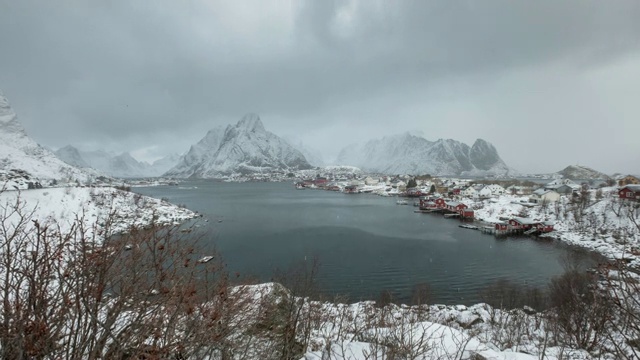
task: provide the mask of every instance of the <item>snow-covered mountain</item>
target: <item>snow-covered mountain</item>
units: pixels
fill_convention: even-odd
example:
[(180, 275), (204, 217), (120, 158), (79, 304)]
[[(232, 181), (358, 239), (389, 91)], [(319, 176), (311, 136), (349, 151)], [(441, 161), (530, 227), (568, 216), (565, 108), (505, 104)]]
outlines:
[(68, 145), (56, 151), (56, 155), (68, 164), (83, 168), (92, 168), (110, 176), (124, 178), (151, 177), (159, 176), (177, 164), (180, 155), (172, 154), (156, 161), (152, 164), (134, 159), (127, 151), (118, 155), (101, 150), (93, 151), (82, 151), (70, 145)]
[(224, 130), (220, 127), (213, 129), (184, 155), (179, 163), (164, 175), (169, 176), (203, 178), (215, 178), (236, 173), (245, 174), (278, 170), (289, 170), (306, 169), (311, 167), (301, 152), (295, 149), (287, 142), (271, 132), (266, 131), (258, 115), (254, 114), (246, 114), (237, 124), (227, 126)]
[(310, 165), (317, 167), (322, 167), (328, 165), (324, 158), (321, 152), (318, 150), (308, 146), (298, 139), (294, 139), (290, 137), (284, 137), (285, 140), (297, 150), (301, 152)]
[(570, 165), (555, 174), (561, 175), (565, 178), (572, 179), (577, 179), (581, 180), (590, 179), (600, 179), (605, 180), (610, 178), (609, 176), (603, 173), (588, 167), (579, 165)]
[(49, 150), (41, 146), (28, 136), (25, 130), (19, 121), (17, 116), (4, 94), (0, 91), (0, 187), (5, 184), (13, 187), (24, 188), (28, 182), (38, 182), (42, 183), (47, 180), (78, 181), (84, 182), (91, 178), (92, 174), (65, 163), (57, 157)]
[(480, 176), (489, 175), (503, 175), (513, 172), (500, 157), (493, 145), (482, 139), (477, 139), (471, 147), (461, 142), (451, 139), (432, 141), (407, 133), (385, 137), (381, 139), (371, 140), (361, 145), (352, 145), (345, 148), (339, 153), (336, 163), (340, 164), (357, 166), (366, 171), (391, 174), (415, 174)]

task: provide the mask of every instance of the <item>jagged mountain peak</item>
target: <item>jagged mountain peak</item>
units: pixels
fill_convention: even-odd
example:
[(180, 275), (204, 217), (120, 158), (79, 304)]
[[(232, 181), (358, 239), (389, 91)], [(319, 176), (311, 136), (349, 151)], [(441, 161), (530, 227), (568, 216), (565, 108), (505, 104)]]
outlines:
[(235, 127), (240, 130), (248, 131), (253, 132), (264, 132), (265, 130), (264, 126), (258, 114), (252, 113), (248, 113), (241, 118), (238, 122)]
[(66, 163), (80, 168), (87, 168), (91, 167), (83, 158), (79, 150), (75, 147), (71, 145), (68, 145), (55, 151), (56, 156)]
[(305, 169), (311, 167), (302, 153), (294, 148), (283, 139), (265, 129), (258, 115), (254, 114), (247, 114), (234, 125), (229, 125), (223, 133), (217, 130), (209, 132), (205, 137), (192, 147), (176, 166), (167, 172), (166, 176), (205, 178), (214, 178), (239, 173), (247, 174), (251, 173), (297, 169)]
[(19, 121), (17, 116), (11, 106), (9, 101), (4, 95), (4, 94), (0, 89), (0, 128), (3, 133), (11, 133), (26, 136), (26, 132), (23, 127)]
[[(4, 94), (0, 90), (0, 182), (6, 182), (8, 173), (17, 171), (22, 174), (26, 174), (34, 181), (48, 179), (71, 181), (86, 181), (92, 176), (88, 173), (65, 163), (54, 155), (51, 151), (39, 145), (27, 135), (16, 114)], [(18, 187), (25, 185), (21, 183)]]
[(431, 141), (411, 133), (403, 133), (369, 141), (362, 145), (352, 145), (342, 150), (337, 159), (338, 164), (357, 166), (367, 171), (394, 174), (424, 174), (428, 173), (434, 175), (503, 175), (511, 171), (499, 157), (493, 145), (482, 139), (478, 139), (471, 148), (466, 144), (453, 139), (439, 139), (435, 141)]

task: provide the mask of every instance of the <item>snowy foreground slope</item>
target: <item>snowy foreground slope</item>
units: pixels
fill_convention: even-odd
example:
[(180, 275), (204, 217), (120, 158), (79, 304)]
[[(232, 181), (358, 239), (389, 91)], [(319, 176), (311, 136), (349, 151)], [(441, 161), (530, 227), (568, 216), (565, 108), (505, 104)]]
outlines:
[[(165, 201), (137, 194), (108, 187), (95, 188), (66, 187), (68, 188), (51, 188), (20, 191), (7, 191), (0, 193), (0, 209), (11, 209), (17, 204), (23, 208), (22, 212), (26, 214), (34, 213), (32, 218), (42, 224), (56, 222), (62, 233), (67, 232), (77, 220), (81, 220), (87, 226), (91, 227), (96, 224), (102, 224), (111, 216), (114, 220), (108, 234), (97, 234), (102, 237), (128, 231), (131, 227), (146, 226), (154, 222), (159, 225), (165, 225), (178, 224), (192, 218), (197, 217), (195, 213), (187, 209), (176, 206)], [(4, 221), (8, 225), (18, 219), (10, 217)], [(102, 230), (98, 225), (96, 231)]]
[(8, 189), (18, 188), (25, 189), (28, 182), (43, 182), (47, 180), (78, 181), (85, 182), (91, 177), (89, 173), (67, 164), (56, 157), (52, 152), (38, 144), (28, 136), (6, 97), (0, 92), (0, 186), (6, 185)]

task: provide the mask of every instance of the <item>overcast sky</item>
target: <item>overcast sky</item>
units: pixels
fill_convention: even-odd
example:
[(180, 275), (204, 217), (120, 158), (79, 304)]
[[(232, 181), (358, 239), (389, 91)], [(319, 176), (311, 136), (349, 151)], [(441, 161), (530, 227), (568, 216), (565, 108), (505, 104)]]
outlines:
[(70, 144), (86, 150), (130, 151), (139, 158), (152, 160), (169, 153), (183, 153), (212, 127), (237, 122), (247, 111), (259, 113), (268, 131), (290, 138), (297, 138), (332, 159), (344, 145), (409, 130), (430, 140), (451, 138), (471, 144), (478, 137), (492, 142), (508, 165), (525, 172), (553, 172), (575, 163), (607, 172), (640, 173), (640, 1), (372, 1), (278, 1), (148, 0), (96, 1), (74, 0), (0, 0), (0, 85), (30, 135), (42, 144), (55, 148)]

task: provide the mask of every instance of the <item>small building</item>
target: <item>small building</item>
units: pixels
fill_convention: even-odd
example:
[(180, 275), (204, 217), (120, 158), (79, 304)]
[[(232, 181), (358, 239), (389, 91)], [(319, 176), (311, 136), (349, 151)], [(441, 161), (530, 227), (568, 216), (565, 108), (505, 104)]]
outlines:
[(496, 223), (495, 224), (495, 230), (498, 231), (504, 231), (508, 230), (509, 226), (509, 224), (505, 222), (498, 222)]
[(581, 186), (574, 183), (570, 184), (565, 184), (549, 185), (545, 185), (544, 189), (547, 190), (552, 190), (560, 194), (564, 194), (566, 195), (574, 193), (572, 192), (576, 192), (580, 191), (581, 187)]
[(425, 195), (419, 188), (415, 187), (416, 188), (411, 188), (407, 189), (406, 194), (409, 197), (419, 197)]
[(436, 208), (443, 209), (446, 207), (445, 202), (446, 201), (442, 198), (438, 198), (434, 200), (435, 205), (436, 203)]
[(369, 176), (364, 179), (365, 185), (371, 186), (373, 185), (377, 185), (380, 183), (380, 179), (375, 178), (375, 179)]
[(640, 179), (635, 176), (632, 175), (628, 175), (618, 180), (618, 184), (619, 186), (632, 185), (640, 185)]
[(460, 195), (467, 197), (473, 197), (475, 196), (477, 192), (475, 188), (472, 186), (468, 186), (467, 188), (463, 189), (460, 193)]
[(324, 187), (328, 183), (328, 179), (325, 177), (317, 177), (317, 178), (313, 180), (313, 184), (318, 187)]
[(535, 191), (531, 194), (529, 198), (529, 202), (539, 204), (544, 202), (549, 203), (557, 201), (560, 199), (561, 195), (557, 192), (553, 190), (547, 190), (542, 188)]
[(445, 202), (445, 209), (452, 212), (460, 213), (462, 210), (467, 209), (467, 206), (465, 204), (458, 202), (452, 201), (448, 201), (450, 202)]
[(358, 193), (358, 186), (356, 185), (349, 185), (344, 188), (343, 192), (349, 194), (353, 194)]
[(627, 185), (623, 187), (618, 191), (619, 197), (620, 199), (638, 201), (640, 201), (640, 185)]
[(538, 231), (544, 233), (552, 232), (554, 229), (554, 222), (550, 221), (542, 221), (544, 222), (540, 222), (535, 225)]
[(522, 230), (528, 230), (537, 225), (538, 222), (534, 221), (533, 219), (529, 218), (514, 217), (508, 221), (508, 225), (513, 229)]
[(496, 196), (501, 195), (505, 193), (505, 189), (501, 186), (496, 184), (491, 184), (484, 187), (483, 190), (487, 189), (488, 190), (491, 192), (491, 196)]
[(465, 219), (473, 219), (475, 215), (473, 209), (466, 208), (459, 211), (461, 217)]
[(505, 193), (507, 194), (516, 195), (528, 195), (532, 194), (532, 190), (530, 186), (525, 186), (511, 185), (505, 189)]

